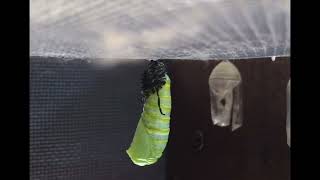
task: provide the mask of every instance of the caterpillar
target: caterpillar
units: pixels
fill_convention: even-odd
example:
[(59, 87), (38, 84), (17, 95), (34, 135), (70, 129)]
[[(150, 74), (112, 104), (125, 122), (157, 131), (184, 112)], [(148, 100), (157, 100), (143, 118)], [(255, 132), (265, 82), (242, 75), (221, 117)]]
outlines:
[(134, 164), (141, 166), (150, 165), (156, 163), (157, 161), (162, 155), (167, 143), (170, 130), (171, 97), (170, 87), (171, 81), (169, 77), (164, 63), (160, 61), (151, 60), (149, 63), (147, 68), (144, 72), (142, 78), (142, 99), (144, 104), (142, 113), (140, 118), (131, 144), (129, 148), (126, 152)]

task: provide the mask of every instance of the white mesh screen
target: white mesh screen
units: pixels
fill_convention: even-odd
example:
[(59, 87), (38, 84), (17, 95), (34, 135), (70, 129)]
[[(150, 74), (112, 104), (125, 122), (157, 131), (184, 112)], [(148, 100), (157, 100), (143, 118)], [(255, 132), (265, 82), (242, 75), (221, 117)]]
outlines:
[(157, 58), (168, 59), (227, 59), (248, 58), (272, 56), (290, 56), (290, 0), (284, 0), (94, 0), (30, 0), (30, 56), (46, 56), (80, 58), (108, 58), (145, 59)]

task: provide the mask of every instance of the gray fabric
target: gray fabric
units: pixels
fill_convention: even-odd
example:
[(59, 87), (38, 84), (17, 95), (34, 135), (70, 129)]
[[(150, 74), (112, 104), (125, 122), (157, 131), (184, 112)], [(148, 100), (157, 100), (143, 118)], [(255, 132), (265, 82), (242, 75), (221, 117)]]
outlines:
[(142, 105), (139, 100), (140, 88), (140, 76), (147, 62), (138, 59), (135, 63), (127, 63), (110, 66), (96, 65), (98, 59), (93, 63), (86, 60), (63, 60), (54, 58), (30, 57), (30, 176), (32, 180), (104, 180), (108, 179), (119, 180), (129, 179), (134, 180), (148, 179), (159, 180), (165, 179), (165, 156), (155, 165), (141, 168), (132, 164), (125, 151), (130, 145), (142, 109)]

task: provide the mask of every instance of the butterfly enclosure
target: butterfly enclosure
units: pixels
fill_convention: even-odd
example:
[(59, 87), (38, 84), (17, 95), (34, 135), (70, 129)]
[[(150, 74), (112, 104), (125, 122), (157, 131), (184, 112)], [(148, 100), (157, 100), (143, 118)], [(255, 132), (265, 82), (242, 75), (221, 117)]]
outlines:
[(255, 180), (290, 180), (290, 0), (92, 0), (30, 0), (30, 179), (35, 180), (66, 179), (70, 180), (135, 179), (174, 180), (180, 179)]

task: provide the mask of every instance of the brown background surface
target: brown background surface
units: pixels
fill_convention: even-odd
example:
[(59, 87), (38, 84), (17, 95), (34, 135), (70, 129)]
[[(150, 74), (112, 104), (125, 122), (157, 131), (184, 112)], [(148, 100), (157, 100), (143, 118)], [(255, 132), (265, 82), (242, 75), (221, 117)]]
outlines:
[[(220, 61), (194, 61), (190, 60), (178, 61), (168, 61), (168, 65), (170, 76), (172, 80), (172, 110), (171, 129), (167, 151), (167, 179), (172, 180), (205, 180), (209, 179), (222, 180), (286, 180), (290, 179), (290, 149), (287, 144), (286, 139), (286, 89), (287, 83), (290, 77), (290, 65), (289, 58), (278, 58), (273, 63), (270, 58), (231, 61), (239, 70), (242, 76), (243, 106), (243, 126), (239, 129), (233, 132), (228, 128), (224, 128), (213, 126), (210, 115), (210, 101), (208, 81), (209, 76), (212, 70)], [(199, 135), (195, 132), (202, 132), (203, 144), (199, 139)], [(204, 145), (201, 150), (197, 147)]]

